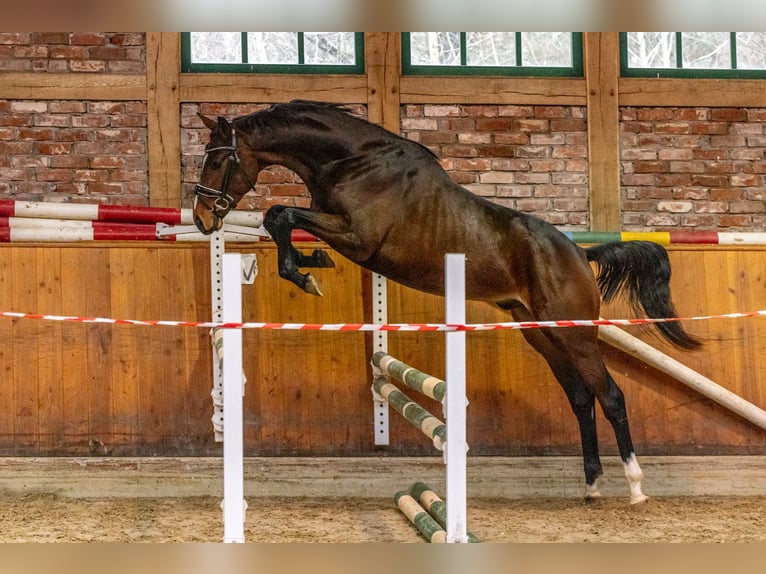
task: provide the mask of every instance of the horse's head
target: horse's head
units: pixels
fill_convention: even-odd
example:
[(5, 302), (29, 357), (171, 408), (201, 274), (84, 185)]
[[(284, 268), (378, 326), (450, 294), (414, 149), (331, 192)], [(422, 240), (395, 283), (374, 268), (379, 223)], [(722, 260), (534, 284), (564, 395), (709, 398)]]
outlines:
[[(217, 120), (198, 114), (205, 126), (211, 130), (210, 142), (206, 147), (202, 170), (199, 181), (195, 188), (195, 195), (193, 212), (195, 225), (203, 234), (209, 234), (221, 228), (225, 216), (236, 206), (239, 201), (253, 186), (253, 180), (248, 176), (242, 163), (242, 158), (246, 153), (248, 160), (254, 159), (237, 139), (236, 131), (225, 118), (219, 116)], [(255, 165), (248, 165), (248, 169), (257, 174), (258, 168), (257, 161)]]

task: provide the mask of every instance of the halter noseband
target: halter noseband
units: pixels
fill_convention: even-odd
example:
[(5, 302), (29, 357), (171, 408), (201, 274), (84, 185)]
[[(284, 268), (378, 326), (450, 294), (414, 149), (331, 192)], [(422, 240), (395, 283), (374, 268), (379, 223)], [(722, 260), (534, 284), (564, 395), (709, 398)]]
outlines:
[(209, 198), (214, 200), (211, 210), (214, 215), (220, 218), (224, 218), (236, 205), (237, 201), (233, 196), (228, 193), (228, 189), (234, 169), (239, 168), (244, 176), (250, 188), (254, 187), (252, 182), (242, 167), (240, 159), (237, 152), (237, 143), (236, 132), (232, 130), (232, 144), (229, 146), (220, 146), (205, 150), (205, 158), (202, 165), (211, 152), (224, 150), (228, 151), (227, 164), (220, 190), (205, 186), (199, 183), (195, 187), (195, 195), (201, 197)]

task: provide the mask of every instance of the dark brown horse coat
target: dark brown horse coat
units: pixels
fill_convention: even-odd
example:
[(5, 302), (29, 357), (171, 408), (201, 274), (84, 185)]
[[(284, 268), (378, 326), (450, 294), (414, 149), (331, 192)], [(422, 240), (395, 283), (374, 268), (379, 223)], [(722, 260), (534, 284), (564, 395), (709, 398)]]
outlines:
[[(201, 232), (212, 233), (257, 179), (260, 169), (276, 163), (295, 171), (304, 181), (311, 196), (311, 209), (274, 206), (265, 214), (264, 225), (278, 246), (279, 274), (309, 293), (322, 294), (312, 274), (299, 272), (299, 268), (334, 266), (321, 249), (307, 255), (295, 250), (290, 239), (293, 228), (308, 231), (354, 262), (409, 287), (435, 294), (443, 294), (445, 253), (466, 253), (466, 294), (469, 299), (485, 301), (510, 312), (516, 320), (598, 319), (601, 297), (609, 299), (624, 289), (634, 305), (653, 318), (675, 316), (669, 290), (670, 267), (663, 247), (647, 242), (612, 243), (583, 250), (544, 220), (489, 202), (453, 182), (428, 149), (350, 114), (342, 106), (296, 100), (232, 120), (201, 118), (212, 133), (195, 199), (195, 221)], [(598, 453), (593, 406), (596, 398), (613, 426), (631, 490), (631, 503), (645, 501), (640, 485), (641, 476), (631, 440), (622, 392), (608, 373), (598, 350), (596, 327), (572, 329), (524, 330), (525, 338), (544, 356), (568, 397), (580, 425), (588, 497), (599, 496), (596, 480), (602, 471)], [(659, 323), (660, 332), (672, 343), (683, 348), (696, 348), (697, 342), (676, 323)], [(588, 261), (600, 264), (599, 279), (594, 276)]]

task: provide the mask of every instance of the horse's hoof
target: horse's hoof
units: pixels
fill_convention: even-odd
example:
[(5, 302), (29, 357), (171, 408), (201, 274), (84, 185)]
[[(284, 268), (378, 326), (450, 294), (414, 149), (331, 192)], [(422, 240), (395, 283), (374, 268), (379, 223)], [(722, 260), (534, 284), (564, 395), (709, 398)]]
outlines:
[(584, 500), (585, 504), (590, 505), (598, 505), (602, 503), (603, 501), (603, 497), (599, 494), (597, 495), (585, 495)]
[(646, 510), (649, 504), (650, 497), (644, 494), (642, 494), (634, 498), (631, 498), (630, 505), (631, 510), (640, 512)]
[(305, 284), (303, 288), (305, 292), (314, 295), (322, 297), (323, 295), (318, 283), (315, 278), (311, 274), (307, 274)]
[(314, 260), (316, 267), (321, 268), (335, 268), (335, 263), (324, 250), (315, 249), (312, 254), (312, 260)]

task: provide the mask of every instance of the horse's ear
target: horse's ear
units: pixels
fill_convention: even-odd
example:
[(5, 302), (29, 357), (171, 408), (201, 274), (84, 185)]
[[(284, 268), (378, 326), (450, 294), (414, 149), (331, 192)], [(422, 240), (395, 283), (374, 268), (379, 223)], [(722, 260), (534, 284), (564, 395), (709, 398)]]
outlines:
[(219, 116), (217, 119), (217, 123), (218, 129), (223, 136), (227, 139), (231, 137), (231, 125), (227, 119), (223, 117)]
[(212, 131), (213, 130), (217, 127), (217, 121), (200, 113), (197, 113), (198, 116), (202, 121), (205, 126)]

